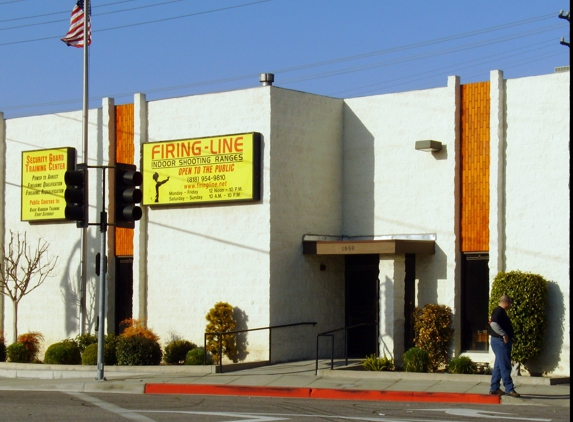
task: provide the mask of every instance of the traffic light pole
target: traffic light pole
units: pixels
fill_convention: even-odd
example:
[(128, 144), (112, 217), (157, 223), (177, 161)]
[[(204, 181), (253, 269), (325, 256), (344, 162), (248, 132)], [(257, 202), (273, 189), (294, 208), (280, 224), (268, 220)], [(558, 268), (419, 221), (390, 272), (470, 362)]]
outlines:
[(102, 167), (102, 210), (100, 214), (101, 247), (100, 250), (100, 271), (99, 275), (100, 279), (99, 300), (98, 334), (97, 374), (97, 380), (105, 380), (104, 375), (105, 337), (105, 324), (106, 284), (107, 262), (106, 248), (107, 222), (107, 217), (105, 196), (106, 194), (105, 171), (105, 167)]

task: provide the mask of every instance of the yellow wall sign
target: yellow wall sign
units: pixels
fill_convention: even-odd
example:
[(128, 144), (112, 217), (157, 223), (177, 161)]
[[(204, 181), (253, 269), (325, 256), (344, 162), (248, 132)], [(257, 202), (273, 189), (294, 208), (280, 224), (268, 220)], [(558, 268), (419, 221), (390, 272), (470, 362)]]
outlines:
[(143, 144), (143, 205), (175, 205), (189, 203), (204, 203), (260, 200), (260, 133), (243, 133), (223, 136), (156, 142)]
[(76, 149), (64, 147), (60, 148), (22, 152), (21, 215), (21, 221), (37, 221), (65, 219), (64, 212), (66, 204), (64, 197), (64, 192), (66, 187), (64, 179), (65, 172), (69, 169), (73, 169), (76, 157)]

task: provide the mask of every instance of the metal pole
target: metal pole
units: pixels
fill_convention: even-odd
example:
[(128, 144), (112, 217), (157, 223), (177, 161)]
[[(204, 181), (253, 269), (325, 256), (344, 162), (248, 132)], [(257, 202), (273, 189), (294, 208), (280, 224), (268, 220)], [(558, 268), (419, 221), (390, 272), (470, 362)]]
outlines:
[(222, 333), (218, 333), (219, 335), (219, 359), (220, 373), (223, 373), (222, 354)]
[[(83, 143), (83, 161), (86, 165), (86, 194), (88, 198), (86, 205), (87, 207), (89, 203), (89, 182), (87, 165), (89, 165), (88, 158), (88, 101), (89, 97), (88, 68), (88, 25), (90, 5), (90, 0), (85, 0), (84, 5), (84, 23), (83, 27), (84, 37), (83, 62), (83, 127), (82, 131)], [(86, 315), (86, 301), (87, 279), (87, 242), (88, 234), (87, 225), (81, 230), (81, 276), (80, 299), (80, 334), (84, 334)]]
[(317, 335), (316, 342), (316, 357), (315, 370), (315, 374), (316, 376), (318, 372), (318, 368), (319, 350), (319, 335)]
[(271, 346), (272, 338), (272, 329), (273, 328), (269, 327), (269, 365), (272, 365), (272, 356), (271, 352), (272, 348)]
[(333, 369), (334, 351), (334, 342), (335, 338), (333, 333), (331, 336), (332, 341), (331, 344), (331, 370)]
[(206, 345), (207, 333), (205, 333), (204, 336), (204, 361), (203, 365), (206, 365), (206, 361), (207, 353)]
[(105, 180), (105, 168), (102, 168), (102, 210), (100, 216), (101, 245), (100, 254), (100, 273), (99, 306), (98, 341), (97, 380), (105, 380), (104, 375), (104, 352), (105, 336), (106, 286), (107, 260), (106, 251), (107, 214), (105, 210), (106, 205), (105, 196), (106, 185)]
[(349, 330), (345, 329), (345, 365), (348, 366), (348, 355), (347, 351), (348, 337), (348, 331)]

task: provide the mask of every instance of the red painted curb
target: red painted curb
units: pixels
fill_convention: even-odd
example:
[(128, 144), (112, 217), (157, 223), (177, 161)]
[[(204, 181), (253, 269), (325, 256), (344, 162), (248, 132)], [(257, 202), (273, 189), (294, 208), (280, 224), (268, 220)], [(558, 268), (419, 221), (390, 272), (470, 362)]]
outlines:
[(501, 397), (493, 395), (433, 392), (414, 392), (392, 391), (364, 390), (340, 389), (271, 387), (224, 385), (178, 384), (145, 384), (144, 394), (185, 394), (208, 395), (254, 396), (265, 397), (301, 398), (322, 399), (376, 401), (425, 402), (458, 403), (483, 404), (501, 404)]
[(310, 398), (310, 388), (270, 387), (246, 386), (212, 385), (190, 384), (145, 384), (144, 394), (186, 394), (209, 395), (223, 395), (246, 396), (290, 397), (293, 398)]

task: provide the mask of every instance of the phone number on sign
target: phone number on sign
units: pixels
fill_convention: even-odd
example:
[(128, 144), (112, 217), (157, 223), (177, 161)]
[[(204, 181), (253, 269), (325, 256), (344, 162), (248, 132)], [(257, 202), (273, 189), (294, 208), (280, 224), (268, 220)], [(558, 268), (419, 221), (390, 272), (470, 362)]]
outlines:
[(187, 178), (187, 182), (197, 182), (202, 181), (200, 182), (213, 181), (224, 181), (226, 177), (225, 175), (215, 175), (211, 176), (195, 176), (189, 177)]

